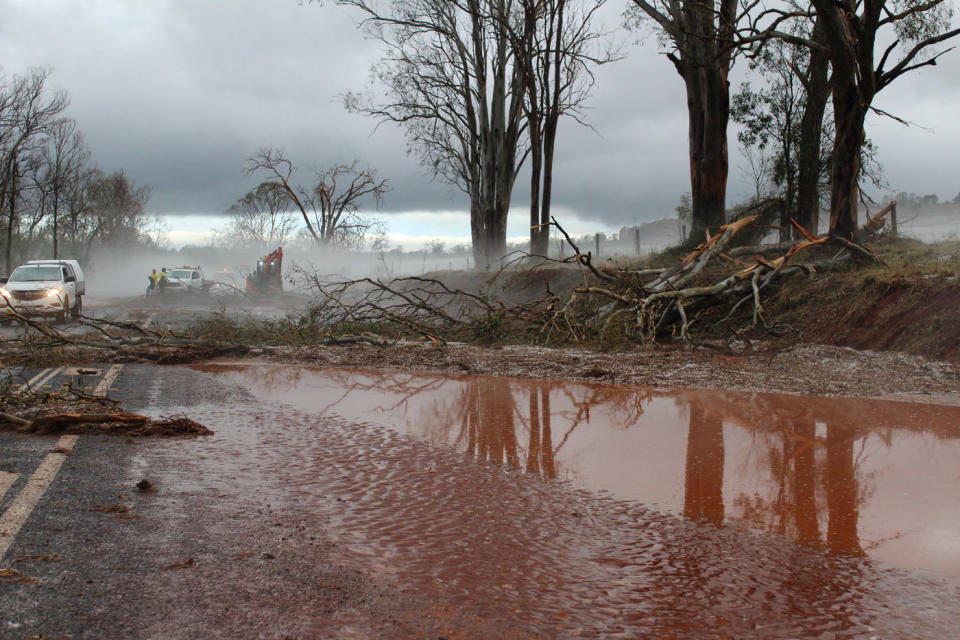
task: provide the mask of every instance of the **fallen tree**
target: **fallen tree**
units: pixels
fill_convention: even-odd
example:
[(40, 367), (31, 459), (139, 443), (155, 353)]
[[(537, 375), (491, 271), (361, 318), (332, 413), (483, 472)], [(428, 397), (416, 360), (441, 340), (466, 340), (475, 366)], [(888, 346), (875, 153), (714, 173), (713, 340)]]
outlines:
[[(817, 237), (793, 221), (801, 240), (764, 247), (734, 247), (735, 241), (745, 230), (755, 231), (758, 216), (746, 216), (723, 226), (699, 246), (666, 268), (635, 269), (595, 264), (590, 252), (583, 253), (555, 218), (551, 222), (574, 252), (563, 260), (538, 256), (538, 265), (557, 263), (579, 266), (583, 271), (583, 282), (565, 297), (546, 289), (544, 296), (521, 304), (509, 304), (474, 291), (448, 286), (441, 277), (410, 276), (387, 281), (371, 278), (331, 282), (309, 273), (300, 274), (320, 299), (313, 311), (327, 327), (363, 326), (369, 330), (398, 337), (418, 337), (441, 345), (449, 340), (481, 340), (508, 336), (541, 344), (578, 343), (615, 332), (634, 342), (647, 343), (669, 338), (692, 339), (694, 325), (709, 313), (733, 335), (743, 335), (746, 329), (779, 334), (790, 328), (768, 320), (763, 305), (763, 291), (796, 273), (809, 274), (849, 260), (870, 261), (880, 260), (860, 242), (828, 236)], [(887, 209), (868, 221), (863, 234), (873, 234), (880, 228)], [(529, 260), (530, 256), (521, 253), (490, 279), (500, 278), (511, 267)], [(821, 249), (812, 260), (799, 260), (815, 247)], [(745, 312), (747, 322), (734, 323)], [(525, 267), (531, 274), (538, 266)]]
[[(385, 347), (402, 340), (422, 340), (441, 345), (451, 341), (488, 343), (519, 342), (546, 345), (586, 344), (597, 346), (656, 343), (676, 339), (693, 343), (708, 337), (741, 340), (788, 333), (793, 328), (769, 318), (763, 304), (768, 294), (795, 274), (811, 274), (848, 261), (880, 261), (861, 241), (878, 233), (891, 206), (869, 219), (856, 240), (814, 235), (793, 220), (799, 241), (763, 246), (737, 246), (743, 237), (753, 242), (769, 230), (754, 212), (722, 226), (691, 251), (656, 269), (596, 264), (590, 252), (583, 252), (554, 217), (548, 226), (555, 227), (572, 250), (572, 255), (556, 259), (517, 252), (480, 287), (454, 286), (446, 276), (410, 276), (387, 280), (372, 278), (332, 281), (301, 269), (296, 275), (316, 293), (316, 303), (301, 316), (262, 321), (256, 326), (239, 325), (221, 312), (180, 334), (163, 328), (149, 329), (133, 324), (81, 316), (77, 320), (96, 334), (74, 335), (15, 313), (11, 317), (27, 330), (21, 339), (29, 348), (70, 347), (108, 350), (115, 358), (131, 352), (158, 363), (181, 362), (217, 355), (247, 353), (251, 345), (277, 344), (345, 346), (363, 343)], [(533, 295), (510, 302), (502, 283), (511, 279), (537, 282), (537, 271), (546, 267), (573, 273), (575, 284), (562, 291), (552, 291), (548, 278)]]

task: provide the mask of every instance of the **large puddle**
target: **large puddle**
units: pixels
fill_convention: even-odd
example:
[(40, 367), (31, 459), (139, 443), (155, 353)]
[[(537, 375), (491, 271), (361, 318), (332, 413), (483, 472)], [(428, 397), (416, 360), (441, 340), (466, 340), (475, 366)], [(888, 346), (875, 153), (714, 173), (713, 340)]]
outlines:
[(471, 376), (450, 376), (267, 365), (214, 364), (195, 367), (245, 387), (260, 401), (285, 404), (317, 415), (335, 415), (351, 421), (378, 424), (424, 440), (450, 445), (474, 458), (512, 469), (570, 481), (580, 488), (599, 491), (693, 519), (765, 531), (843, 555), (866, 556), (889, 566), (917, 570), (924, 574), (960, 583), (960, 407), (864, 399), (843, 399), (772, 394), (652, 389), (615, 385)]

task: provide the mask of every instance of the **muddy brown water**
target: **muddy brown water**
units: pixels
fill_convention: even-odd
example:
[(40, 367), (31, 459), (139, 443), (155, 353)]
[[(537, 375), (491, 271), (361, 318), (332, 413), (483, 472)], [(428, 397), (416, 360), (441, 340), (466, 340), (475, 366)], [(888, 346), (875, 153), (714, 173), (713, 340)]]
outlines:
[(257, 415), (219, 409), (191, 416), (212, 427), (241, 470), (255, 469), (251, 483), (271, 474), (285, 500), (315, 514), (358, 568), (383, 575), (412, 590), (433, 595), (441, 622), (450, 611), (469, 612), (476, 630), (484, 620), (509, 620), (510, 637), (860, 637), (952, 637), (960, 616), (960, 407), (878, 400), (642, 388), (618, 385), (218, 362), (193, 368), (247, 389), (260, 403)]

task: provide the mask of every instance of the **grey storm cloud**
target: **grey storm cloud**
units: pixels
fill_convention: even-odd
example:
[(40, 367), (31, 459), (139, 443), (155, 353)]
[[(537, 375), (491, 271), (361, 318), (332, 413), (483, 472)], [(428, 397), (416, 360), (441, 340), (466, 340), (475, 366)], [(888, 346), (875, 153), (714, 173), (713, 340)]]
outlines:
[[(355, 15), (334, 5), (281, 0), (233, 0), (229, 2), (196, 2), (192, 0), (71, 2), (50, 0), (0, 0), (0, 61), (7, 76), (41, 64), (53, 68), (52, 83), (70, 92), (71, 113), (86, 135), (98, 164), (107, 171), (122, 169), (137, 183), (152, 186), (151, 210), (165, 214), (221, 213), (257, 182), (243, 172), (245, 160), (259, 146), (282, 147), (308, 181), (313, 168), (358, 159), (390, 180), (392, 190), (384, 203), (388, 211), (466, 210), (464, 196), (455, 188), (431, 181), (408, 150), (402, 131), (390, 125), (381, 126), (344, 110), (339, 95), (366, 87), (380, 47), (356, 29)], [(586, 116), (591, 129), (566, 120), (559, 136), (554, 203), (582, 217), (615, 225), (672, 215), (675, 203), (688, 188), (686, 115), (682, 81), (657, 50), (656, 38), (648, 36), (644, 47), (633, 47), (631, 34), (619, 36), (627, 58), (600, 69)], [(960, 54), (948, 54), (933, 71), (922, 71), (881, 93), (879, 105), (921, 125), (907, 129), (884, 120), (867, 133), (878, 145), (892, 187), (952, 197), (957, 190), (955, 149), (960, 132), (952, 113), (960, 95)], [(731, 200), (750, 192), (737, 166), (735, 134), (731, 131)], [(611, 1), (604, 16), (608, 30), (618, 26), (624, 2)], [(514, 189), (516, 207), (527, 201), (523, 178)], [(930, 172), (925, 163), (937, 163), (941, 170)]]

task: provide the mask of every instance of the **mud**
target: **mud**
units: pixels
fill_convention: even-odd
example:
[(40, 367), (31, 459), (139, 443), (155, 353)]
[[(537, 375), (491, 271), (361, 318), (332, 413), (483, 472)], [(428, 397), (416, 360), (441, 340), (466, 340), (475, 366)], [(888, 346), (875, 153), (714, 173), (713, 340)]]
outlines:
[[(831, 402), (813, 398), (643, 390), (600, 384), (518, 383), (477, 377), (384, 376), (369, 372), (321, 373), (302, 369), (202, 367), (252, 390), (258, 402), (194, 408), (194, 416), (214, 428), (218, 435), (182, 451), (208, 475), (204, 482), (224, 481), (236, 492), (252, 491), (288, 524), (324, 531), (334, 543), (336, 561), (367, 575), (376, 575), (431, 606), (414, 613), (431, 634), (398, 637), (673, 637), (696, 638), (892, 637), (949, 638), (960, 618), (956, 507), (957, 408), (892, 402)], [(157, 484), (178, 487), (196, 482), (187, 469), (170, 464)], [(278, 552), (309, 557), (310, 548), (300, 536), (283, 539)]]
[(453, 343), (444, 347), (418, 343), (397, 345), (385, 348), (359, 344), (336, 347), (265, 347), (251, 350), (250, 355), (270, 361), (340, 367), (356, 367), (392, 370), (578, 380), (595, 380), (647, 386), (689, 387), (728, 390), (798, 393), (832, 396), (879, 396), (892, 394), (951, 395), (960, 403), (960, 367), (957, 363), (934, 361), (918, 356), (887, 352), (859, 351), (851, 348), (814, 344), (787, 346), (754, 344), (753, 349), (742, 348), (735, 352), (677, 347), (647, 347), (621, 352), (606, 353), (575, 349), (553, 349), (524, 346), (482, 347)]

